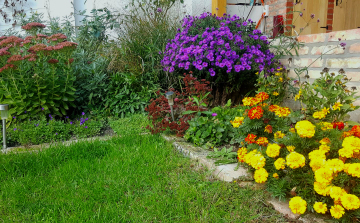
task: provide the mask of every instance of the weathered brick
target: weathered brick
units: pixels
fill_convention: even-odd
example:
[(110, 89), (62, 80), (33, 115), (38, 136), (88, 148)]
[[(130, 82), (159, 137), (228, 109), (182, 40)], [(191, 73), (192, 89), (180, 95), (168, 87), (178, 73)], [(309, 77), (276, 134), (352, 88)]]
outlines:
[(356, 82), (360, 81), (360, 71), (356, 72), (347, 72), (345, 73), (348, 78), (352, 80), (350, 81), (354, 81)]
[(331, 59), (327, 59), (326, 62), (326, 67), (331, 68), (343, 68), (345, 67), (347, 63), (346, 63), (345, 59), (337, 59), (333, 58)]
[(360, 43), (355, 43), (351, 45), (350, 44), (349, 53), (360, 53)]
[[(309, 47), (305, 46), (306, 47), (303, 47), (297, 50), (298, 54), (301, 55), (307, 55), (309, 51)], [(296, 53), (294, 49), (293, 49), (289, 52), (293, 55), (296, 55)]]
[(311, 54), (314, 55), (319, 55), (324, 54), (328, 55), (339, 54), (344, 54), (344, 49), (342, 47), (335, 45), (329, 45), (327, 46), (313, 47), (312, 51), (311, 49)]
[(337, 39), (341, 38), (341, 40), (355, 40), (360, 39), (360, 29), (351, 29), (353, 30), (349, 30), (333, 32), (329, 33), (329, 40), (327, 41), (340, 41)]
[(300, 59), (295, 59), (294, 61), (294, 65), (300, 67), (308, 67), (306, 66), (315, 67), (323, 67), (323, 61), (322, 59), (310, 58), (304, 58)]
[(347, 58), (346, 60), (348, 69), (349, 68), (360, 68), (360, 57), (350, 57), (352, 58)]
[(324, 32), (323, 34), (319, 34), (303, 35), (298, 37), (298, 41), (300, 42), (307, 43), (324, 42), (326, 38), (326, 34)]

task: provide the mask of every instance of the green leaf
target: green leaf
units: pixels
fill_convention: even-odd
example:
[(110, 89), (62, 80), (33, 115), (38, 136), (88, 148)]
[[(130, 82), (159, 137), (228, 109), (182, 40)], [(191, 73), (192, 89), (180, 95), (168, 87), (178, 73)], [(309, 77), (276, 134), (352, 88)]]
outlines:
[(360, 123), (353, 121), (346, 121), (347, 124), (351, 126), (358, 125), (360, 125)]
[(183, 115), (196, 113), (198, 111), (185, 111), (182, 113)]

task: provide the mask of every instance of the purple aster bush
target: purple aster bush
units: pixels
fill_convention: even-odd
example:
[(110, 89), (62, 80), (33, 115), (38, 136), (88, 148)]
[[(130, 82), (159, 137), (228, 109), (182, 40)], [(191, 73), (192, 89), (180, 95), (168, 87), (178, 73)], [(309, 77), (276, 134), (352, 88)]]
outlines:
[(217, 84), (226, 84), (234, 89), (239, 87), (244, 83), (253, 85), (256, 80), (256, 72), (264, 70), (265, 75), (271, 73), (274, 69), (274, 54), (270, 52), (267, 37), (262, 35), (261, 31), (255, 29), (255, 25), (251, 20), (245, 21), (236, 15), (232, 16), (226, 15), (222, 17), (218, 17), (209, 13), (205, 13), (198, 17), (186, 16), (182, 21), (182, 28), (178, 30), (175, 38), (169, 40), (166, 46), (161, 63), (164, 67), (164, 70), (173, 73), (193, 71), (194, 75), (199, 78), (213, 81)]

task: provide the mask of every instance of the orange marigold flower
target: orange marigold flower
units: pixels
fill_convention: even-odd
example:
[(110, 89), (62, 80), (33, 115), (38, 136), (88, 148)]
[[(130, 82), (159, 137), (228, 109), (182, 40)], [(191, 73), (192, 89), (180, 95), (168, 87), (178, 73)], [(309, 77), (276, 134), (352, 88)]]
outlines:
[(256, 144), (260, 145), (261, 146), (266, 146), (269, 142), (267, 138), (265, 137), (260, 137), (256, 140)]
[(272, 126), (271, 125), (267, 125), (265, 128), (264, 132), (266, 132), (270, 134), (272, 133)]
[(280, 107), (275, 111), (275, 115), (277, 115), (279, 117), (286, 117), (291, 113), (289, 108), (287, 107)]
[(248, 117), (251, 119), (260, 119), (263, 115), (263, 108), (262, 110), (261, 106), (258, 106), (251, 108), (248, 113)]
[(358, 125), (354, 125), (351, 130), (352, 134), (355, 136), (360, 138), (360, 126)]
[(261, 102), (268, 99), (269, 97), (269, 95), (265, 92), (260, 92), (254, 97), (257, 98)]
[(280, 107), (281, 106), (275, 105), (270, 105), (269, 107), (269, 111), (272, 112), (276, 112)]
[(259, 103), (260, 101), (259, 102), (256, 98), (250, 97), (245, 97), (242, 101), (244, 106), (253, 106)]
[(248, 134), (248, 135), (245, 139), (246, 142), (250, 144), (257, 142), (255, 140), (255, 139), (257, 136), (253, 134)]

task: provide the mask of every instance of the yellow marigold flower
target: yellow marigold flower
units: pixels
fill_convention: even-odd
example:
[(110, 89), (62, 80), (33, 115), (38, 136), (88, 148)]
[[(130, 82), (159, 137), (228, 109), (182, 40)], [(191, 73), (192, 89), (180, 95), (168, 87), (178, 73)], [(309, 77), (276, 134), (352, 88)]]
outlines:
[(233, 126), (234, 128), (238, 128), (239, 126), (243, 124), (244, 117), (235, 117), (234, 121), (229, 120), (231, 121), (230, 122)]
[(279, 156), (280, 151), (281, 147), (277, 144), (273, 143), (269, 143), (267, 147), (266, 154), (270, 157), (274, 158), (278, 156)]
[(314, 206), (313, 204), (314, 210), (318, 213), (320, 213), (325, 214), (327, 210), (327, 205), (325, 203), (319, 202), (315, 202)]
[(296, 129), (299, 136), (303, 138), (312, 138), (314, 136), (315, 132), (315, 126), (310, 122), (306, 120), (304, 120), (296, 123), (295, 128)]
[(279, 138), (282, 138), (286, 135), (280, 131), (276, 131), (278, 132), (274, 133), (274, 137), (275, 141)]
[(336, 102), (333, 106), (333, 110), (339, 110), (340, 112), (340, 107), (343, 106), (340, 102)]
[(285, 159), (281, 158), (278, 158), (274, 163), (274, 165), (277, 170), (284, 169), (285, 169)]
[(328, 184), (324, 183), (314, 182), (314, 190), (319, 194), (323, 196), (328, 196), (330, 191), (330, 186), (329, 188)]
[(315, 180), (320, 183), (323, 183), (328, 184), (332, 181), (333, 177), (333, 172), (330, 170), (326, 168), (323, 167), (315, 171)]
[(272, 126), (271, 125), (267, 125), (265, 128), (264, 132), (266, 132), (270, 134), (272, 133)]
[(261, 169), (257, 169), (254, 173), (254, 176), (255, 182), (259, 183), (263, 183), (267, 181), (268, 176), (268, 172), (263, 168), (259, 168)]
[(287, 107), (280, 107), (275, 111), (275, 115), (277, 115), (279, 117), (286, 117), (291, 113), (289, 108)]
[(335, 173), (341, 172), (344, 168), (344, 163), (339, 159), (331, 159), (326, 161), (325, 167), (329, 169)]
[(348, 174), (348, 170), (351, 164), (352, 163), (347, 163), (345, 164), (344, 165), (344, 172)]
[(274, 112), (277, 111), (280, 107), (281, 106), (275, 105), (270, 105), (268, 109), (270, 112)]
[(279, 94), (279, 93), (275, 91), (276, 92), (273, 92), (274, 97), (275, 96), (278, 96)]
[(297, 196), (292, 198), (291, 199), (289, 202), (289, 206), (291, 210), (294, 214), (304, 214), (306, 210), (307, 206), (307, 205), (306, 201), (301, 198), (302, 197)]
[(325, 153), (330, 151), (330, 146), (326, 145), (320, 145), (319, 150), (326, 152)]
[(278, 72), (274, 74), (277, 76), (281, 76), (281, 73)]
[(324, 166), (325, 166), (326, 162), (326, 160), (325, 159), (317, 158), (319, 159), (314, 159), (310, 161), (310, 164), (309, 164), (312, 169), (314, 172)]
[(289, 146), (286, 147), (289, 152), (294, 152), (295, 148), (295, 146), (291, 146), (293, 145)]
[(289, 131), (293, 133), (295, 133), (295, 128), (290, 128), (290, 130)]
[(356, 195), (350, 194), (345, 194), (341, 196), (341, 203), (344, 208), (348, 210), (355, 210), (359, 208), (360, 206), (360, 200)]
[(331, 113), (330, 112), (330, 108), (328, 108), (324, 107), (321, 111), (322, 112), (325, 114)]
[(278, 81), (279, 82), (283, 82), (283, 78), (281, 76)]
[(339, 156), (348, 158), (352, 158), (353, 156), (353, 151), (351, 149), (347, 148), (343, 148), (338, 151), (339, 155)]
[(332, 216), (333, 217), (337, 219), (341, 218), (344, 214), (345, 212), (344, 208), (340, 205), (335, 205), (331, 207), (330, 212)]
[(257, 154), (258, 154), (258, 151), (257, 150), (253, 150), (251, 151), (245, 155), (244, 159), (247, 164), (250, 165), (252, 157)]
[(347, 169), (348, 174), (354, 177), (356, 177), (360, 178), (360, 163), (352, 163), (352, 165), (351, 163)]
[(350, 137), (346, 137), (343, 141), (342, 145), (344, 148), (348, 148), (352, 150), (354, 151), (352, 152), (359, 152), (360, 148), (360, 139), (358, 137), (352, 136), (348, 136)]
[(242, 147), (238, 149), (237, 153), (239, 162), (243, 162), (245, 161), (245, 157), (247, 153), (247, 149), (244, 147)]
[(252, 106), (257, 104), (261, 102), (261, 101), (257, 99), (259, 98), (249, 97), (245, 97), (242, 101), (244, 106)]
[(257, 170), (264, 167), (265, 165), (266, 160), (264, 156), (261, 154), (255, 154), (251, 159), (250, 164), (253, 168)]
[(291, 152), (290, 154), (286, 156), (286, 162), (287, 166), (288, 166), (293, 169), (300, 168), (298, 167), (303, 167), (305, 164), (305, 158), (302, 154), (295, 152)]
[(273, 179), (274, 178), (278, 179), (279, 177), (280, 176), (276, 173), (274, 173), (273, 175)]
[(321, 141), (320, 139), (320, 143), (323, 145), (326, 145), (330, 143), (331, 142), (329, 138), (327, 137), (323, 138)]
[(320, 125), (322, 130), (324, 131), (328, 130), (333, 129), (333, 124), (332, 124), (328, 122), (320, 122), (319, 125)]
[(308, 154), (310, 160), (315, 159), (326, 159), (325, 153), (326, 153), (325, 151), (321, 150), (314, 150)]
[(325, 113), (321, 111), (316, 111), (318, 112), (314, 112), (313, 117), (317, 119), (322, 119), (326, 117), (326, 113)]
[(341, 199), (339, 198), (344, 195), (344, 192), (342, 188), (341, 187), (333, 186), (330, 189), (330, 197), (334, 199), (335, 200)]

